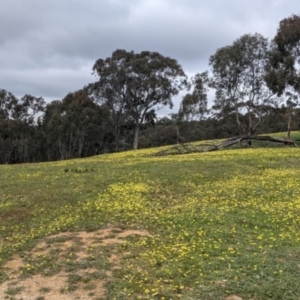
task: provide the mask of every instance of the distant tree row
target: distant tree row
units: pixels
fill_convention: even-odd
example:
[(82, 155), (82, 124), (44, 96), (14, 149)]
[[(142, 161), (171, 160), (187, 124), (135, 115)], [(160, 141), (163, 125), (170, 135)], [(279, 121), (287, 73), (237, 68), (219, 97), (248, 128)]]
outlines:
[[(287, 139), (291, 129), (299, 129), (300, 117), (298, 98), (300, 91), (300, 16), (293, 15), (281, 21), (274, 39), (270, 42), (260, 34), (246, 34), (239, 38), (231, 45), (220, 48), (210, 57), (211, 70), (197, 74), (189, 81), (178, 61), (155, 52), (145, 51), (138, 53), (116, 50), (107, 59), (98, 59), (93, 66), (97, 81), (69, 94), (65, 98), (46, 103), (43, 98), (28, 95), (18, 98), (4, 89), (0, 89), (0, 163), (15, 163), (48, 161), (95, 155), (101, 153), (162, 145), (195, 140), (221, 138), (237, 135), (252, 136), (260, 132), (266, 133), (287, 130)], [(182, 99), (179, 112), (157, 120), (156, 111), (163, 106), (173, 107), (173, 98), (184, 88), (189, 91)], [(208, 90), (213, 90), (215, 94), (212, 107), (208, 107)]]

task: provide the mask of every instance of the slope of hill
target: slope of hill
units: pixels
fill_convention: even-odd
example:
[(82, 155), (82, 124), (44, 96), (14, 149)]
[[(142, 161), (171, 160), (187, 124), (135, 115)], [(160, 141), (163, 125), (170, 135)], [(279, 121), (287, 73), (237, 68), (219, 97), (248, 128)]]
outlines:
[(0, 166), (0, 298), (15, 299), (27, 298), (38, 299), (235, 299), (275, 299), (300, 299), (299, 279), (300, 235), (300, 152), (298, 148), (274, 148), (245, 149), (162, 157), (152, 156), (162, 148), (126, 152), (81, 159), (49, 163)]

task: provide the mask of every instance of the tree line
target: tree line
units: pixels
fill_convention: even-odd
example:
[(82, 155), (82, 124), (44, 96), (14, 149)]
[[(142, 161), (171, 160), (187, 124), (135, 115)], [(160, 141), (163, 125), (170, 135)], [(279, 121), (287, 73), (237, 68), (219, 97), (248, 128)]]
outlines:
[[(97, 60), (92, 68), (97, 80), (75, 92), (71, 92), (62, 99), (46, 103), (42, 97), (27, 95), (19, 98), (4, 89), (0, 89), (0, 163), (15, 163), (49, 161), (89, 156), (102, 153), (162, 145), (194, 140), (224, 138), (232, 136), (253, 136), (261, 132), (266, 133), (287, 130), (287, 139), (291, 129), (298, 129), (300, 124), (300, 110), (298, 106), (298, 98), (300, 91), (300, 16), (293, 15), (280, 22), (276, 35), (271, 42), (260, 34), (245, 34), (229, 45), (218, 49), (210, 58), (209, 62), (211, 69), (188, 79), (182, 67), (176, 60), (156, 52), (144, 51), (137, 53), (120, 50), (115, 50), (109, 58)], [(158, 119), (155, 111), (164, 106), (173, 107), (173, 98), (183, 90), (189, 90), (182, 99), (178, 112), (166, 117)], [(213, 106), (208, 108), (208, 90), (214, 91)]]

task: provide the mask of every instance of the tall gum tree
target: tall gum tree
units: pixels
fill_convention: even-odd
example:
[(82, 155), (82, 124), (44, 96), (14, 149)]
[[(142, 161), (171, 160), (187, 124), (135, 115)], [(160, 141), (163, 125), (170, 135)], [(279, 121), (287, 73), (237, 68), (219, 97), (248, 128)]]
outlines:
[(266, 81), (271, 90), (279, 95), (285, 94), (287, 98), (287, 105), (289, 108), (287, 138), (290, 138), (291, 124), (292, 117), (294, 110), (299, 103), (298, 100), (300, 92), (300, 15), (293, 15), (282, 20), (281, 20), (275, 36), (272, 42), (272, 50), (270, 54), (270, 67), (266, 76)]
[(179, 117), (183, 119), (188, 122), (196, 120), (201, 120), (208, 111), (207, 104), (208, 106), (207, 99), (207, 91), (208, 91), (206, 86), (209, 80), (208, 77), (208, 72), (202, 72), (204, 73), (194, 75), (196, 76), (191, 79), (191, 85), (193, 86), (193, 90), (191, 93), (187, 93), (183, 98), (180, 105), (179, 113)]
[[(214, 109), (221, 111), (234, 112), (240, 134), (226, 140), (220, 144), (212, 147), (209, 151), (212, 151), (231, 146), (243, 141), (250, 145), (253, 140), (268, 141), (287, 144), (296, 145), (293, 140), (267, 136), (261, 137), (257, 135), (257, 128), (262, 123), (262, 119), (269, 109), (277, 105), (281, 100), (276, 92), (270, 88), (266, 76), (267, 72), (270, 68), (270, 46), (267, 39), (257, 33), (253, 35), (249, 34), (244, 35), (238, 39), (231, 45), (218, 49), (215, 54), (210, 57), (210, 64), (212, 67), (212, 76), (210, 80), (209, 86), (215, 90)], [(246, 120), (243, 123), (242, 119)]]
[[(261, 124), (264, 108), (270, 105), (277, 100), (274, 92), (269, 89), (264, 79), (266, 69), (268, 65), (268, 53), (269, 47), (268, 40), (261, 35), (257, 33), (253, 35), (249, 34), (244, 35), (238, 39), (231, 45), (218, 49), (215, 54), (210, 57), (210, 64), (212, 68), (213, 77), (211, 78), (210, 87), (215, 88), (215, 93), (214, 108), (221, 109), (227, 107), (231, 108), (235, 111), (236, 121), (241, 134), (249, 136), (255, 134), (258, 127)], [(247, 113), (248, 123), (246, 126), (240, 119), (240, 115)]]
[(277, 33), (273, 40), (273, 44), (270, 61), (271, 61), (271, 67), (266, 77), (269, 86), (272, 90), (280, 95), (288, 88), (292, 88), (295, 92), (300, 93), (300, 15), (293, 15), (287, 18), (286, 18), (281, 21), (277, 30)]
[(132, 57), (132, 53), (124, 50), (118, 50), (113, 52), (112, 56), (105, 59), (98, 59), (93, 66), (94, 73), (99, 76), (99, 81), (90, 84), (85, 88), (90, 96), (93, 97), (94, 101), (101, 105), (105, 105), (109, 108), (112, 122), (114, 127), (115, 145), (115, 151), (119, 151), (120, 138), (121, 134), (121, 128), (125, 123), (128, 116), (127, 115), (125, 107), (128, 96), (128, 90), (126, 70), (126, 64)]
[[(192, 128), (195, 127), (194, 121), (199, 121), (203, 120), (205, 115), (208, 111), (207, 94), (208, 89), (207, 88), (208, 80), (209, 82), (208, 75), (207, 71), (200, 74), (196, 74), (191, 80), (191, 86), (193, 86), (193, 90), (191, 93), (187, 93), (182, 99), (179, 110), (178, 115), (178, 121), (183, 122), (185, 129), (185, 136), (186, 140), (189, 140), (191, 131), (192, 132)], [(177, 127), (177, 133), (179, 136), (179, 131)]]
[(75, 92), (67, 94), (62, 101), (53, 101), (47, 105), (45, 112), (43, 121), (45, 129), (45, 133), (47, 144), (47, 152), (48, 160), (63, 159), (68, 159), (76, 157), (80, 157), (98, 154), (104, 143), (105, 135), (109, 133), (108, 129), (109, 125), (109, 112), (106, 107), (97, 105), (88, 95), (86, 90), (81, 89)]
[(162, 55), (156, 52), (144, 51), (140, 53), (128, 52), (125, 50), (117, 50), (112, 53), (112, 56), (105, 59), (99, 59), (94, 63), (93, 71), (99, 76), (99, 80), (95, 85), (97, 88), (97, 93), (111, 108), (113, 107), (116, 118), (115, 123), (117, 138), (121, 120), (128, 117), (134, 121), (134, 130), (133, 149), (138, 149), (139, 126), (144, 122), (149, 112), (162, 106), (173, 106), (172, 98), (180, 92), (186, 85), (186, 76), (182, 68), (176, 60)]

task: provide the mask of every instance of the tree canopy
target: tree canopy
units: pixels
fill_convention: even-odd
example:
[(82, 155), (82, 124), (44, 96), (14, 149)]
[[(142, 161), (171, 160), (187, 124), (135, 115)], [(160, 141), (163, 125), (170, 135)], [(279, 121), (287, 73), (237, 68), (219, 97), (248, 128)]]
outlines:
[[(268, 65), (268, 40), (259, 34), (250, 35), (246, 34), (238, 39), (231, 45), (218, 49), (215, 54), (210, 57), (210, 64), (212, 67), (212, 76), (210, 84), (211, 88), (215, 89), (214, 109), (218, 109), (231, 108), (234, 112), (240, 133), (247, 133), (250, 135), (254, 133), (261, 122), (263, 108), (275, 100), (274, 93), (268, 87), (264, 79), (266, 69)], [(241, 120), (240, 116), (242, 113), (246, 113), (248, 117), (247, 127)], [(255, 117), (258, 122), (253, 123)]]
[(298, 95), (300, 92), (300, 70), (299, 66), (300, 62), (300, 15), (293, 15), (282, 20), (279, 25), (276, 35), (273, 40), (273, 48), (270, 57), (271, 68), (266, 76), (266, 79), (270, 88), (279, 95), (282, 95), (285, 90), (293, 89)]
[(128, 52), (124, 50), (116, 50), (112, 55), (104, 60), (98, 59), (93, 68), (94, 72), (99, 76), (99, 80), (96, 84), (97, 93), (100, 97), (112, 110), (113, 116), (114, 114), (117, 131), (121, 121), (124, 120), (123, 114), (126, 110), (127, 117), (131, 118), (134, 124), (134, 135), (133, 148), (137, 150), (138, 144), (138, 138), (140, 125), (144, 122), (147, 115), (151, 110), (159, 108), (158, 105), (173, 107), (172, 97), (179, 93), (186, 83), (186, 75), (176, 60), (162, 55), (156, 52), (144, 51), (140, 53)]

